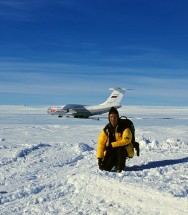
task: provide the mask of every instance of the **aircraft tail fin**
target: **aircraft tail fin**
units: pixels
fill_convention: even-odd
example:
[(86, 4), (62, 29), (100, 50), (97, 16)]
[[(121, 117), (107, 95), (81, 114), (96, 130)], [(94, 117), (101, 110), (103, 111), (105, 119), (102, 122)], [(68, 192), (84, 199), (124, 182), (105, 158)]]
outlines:
[(120, 105), (120, 103), (125, 93), (125, 89), (124, 89), (117, 87), (115, 88), (111, 88), (108, 90), (113, 90), (111, 94), (107, 100), (103, 103), (100, 105)]

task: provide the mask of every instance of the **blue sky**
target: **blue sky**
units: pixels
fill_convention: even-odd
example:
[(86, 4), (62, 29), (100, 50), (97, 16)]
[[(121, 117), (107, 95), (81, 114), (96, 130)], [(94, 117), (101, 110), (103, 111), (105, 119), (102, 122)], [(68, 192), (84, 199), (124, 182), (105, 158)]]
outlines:
[(110, 93), (109, 88), (117, 86), (127, 88), (132, 88), (135, 90), (127, 91), (122, 103), (124, 105), (188, 105), (188, 2), (184, 0), (100, 0), (57, 0), (53, 1), (43, 0), (0, 0), (0, 104), (52, 105), (59, 105), (69, 103), (94, 104), (102, 103)]

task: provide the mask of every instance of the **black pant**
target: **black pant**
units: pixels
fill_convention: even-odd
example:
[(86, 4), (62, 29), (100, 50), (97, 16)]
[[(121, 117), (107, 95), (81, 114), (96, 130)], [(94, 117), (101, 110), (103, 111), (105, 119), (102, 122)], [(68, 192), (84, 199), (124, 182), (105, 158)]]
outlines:
[(114, 166), (118, 166), (116, 167), (120, 170), (123, 170), (125, 167), (125, 163), (127, 155), (127, 152), (125, 147), (117, 147), (115, 148), (114, 148), (110, 150), (108, 150), (104, 158), (103, 165), (103, 169), (107, 171), (110, 171)]

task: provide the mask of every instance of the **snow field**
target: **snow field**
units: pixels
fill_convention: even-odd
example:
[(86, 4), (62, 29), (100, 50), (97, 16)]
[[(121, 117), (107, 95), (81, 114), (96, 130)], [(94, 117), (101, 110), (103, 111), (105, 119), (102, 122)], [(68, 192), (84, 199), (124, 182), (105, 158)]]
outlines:
[[(187, 116), (183, 110), (185, 119), (183, 122), (176, 118), (172, 120), (165, 119), (163, 114), (155, 121), (153, 126), (152, 120), (144, 119), (137, 116), (142, 114), (135, 108), (133, 114), (130, 110), (126, 111), (135, 118), (132, 119), (135, 124), (136, 130), (136, 140), (140, 142), (141, 150), (141, 156), (126, 160), (126, 171), (122, 173), (100, 171), (97, 166), (96, 153), (98, 134), (107, 122), (107, 119), (98, 120), (70, 119), (59, 119), (43, 114), (43, 109), (25, 108), (18, 109), (15, 107), (11, 110), (5, 111), (1, 106), (0, 118), (0, 214), (34, 214), (38, 215), (49, 214), (66, 214), (91, 215), (100, 214), (104, 215), (143, 214), (161, 214), (180, 215), (188, 214), (188, 185), (188, 178), (187, 123), (186, 118)], [(149, 112), (143, 114), (148, 117), (156, 115), (155, 109), (152, 108)], [(174, 117), (174, 113), (168, 111), (170, 117)], [(160, 124), (156, 125), (157, 120)]]

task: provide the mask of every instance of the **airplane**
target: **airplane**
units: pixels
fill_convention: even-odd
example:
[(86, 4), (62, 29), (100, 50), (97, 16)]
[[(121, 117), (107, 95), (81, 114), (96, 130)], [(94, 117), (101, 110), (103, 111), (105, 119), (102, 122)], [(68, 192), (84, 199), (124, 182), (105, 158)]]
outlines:
[(126, 90), (119, 87), (115, 87), (117, 88), (112, 88), (108, 89), (113, 91), (106, 101), (100, 104), (93, 106), (77, 104), (67, 104), (60, 107), (50, 107), (47, 111), (48, 114), (54, 115), (58, 115), (58, 117), (62, 117), (64, 116), (69, 117), (71, 116), (75, 118), (88, 118), (91, 116), (103, 114), (109, 112), (110, 108), (113, 107), (117, 108), (117, 109), (121, 107), (121, 105), (120, 103), (124, 95), (125, 91)]

